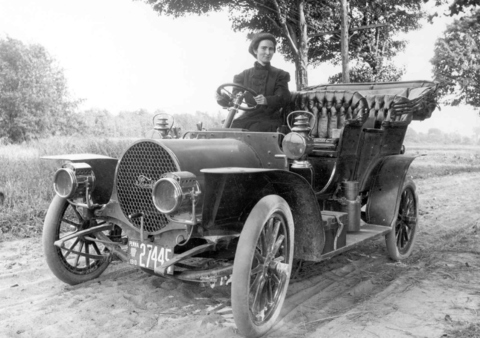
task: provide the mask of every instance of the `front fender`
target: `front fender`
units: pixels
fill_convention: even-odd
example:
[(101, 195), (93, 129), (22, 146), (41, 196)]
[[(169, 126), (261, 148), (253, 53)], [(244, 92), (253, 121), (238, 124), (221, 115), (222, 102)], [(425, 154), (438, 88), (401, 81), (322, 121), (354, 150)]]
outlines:
[(91, 196), (94, 203), (103, 204), (108, 202), (112, 193), (114, 177), (115, 177), (115, 171), (118, 159), (102, 155), (92, 154), (69, 154), (65, 155), (44, 156), (41, 159), (70, 161), (75, 163), (82, 162), (89, 164), (93, 169), (95, 176), (95, 189), (92, 191)]
[(320, 207), (314, 192), (308, 182), (301, 176), (288, 171), (271, 169), (237, 168), (202, 169), (205, 176), (205, 192), (202, 219), (203, 226), (206, 230), (220, 228), (225, 225), (238, 223), (239, 227), (243, 227), (243, 223), (255, 204), (264, 196), (272, 194), (278, 195), (285, 199), (292, 211), (295, 227), (295, 247), (294, 258), (315, 261), (319, 260), (325, 244), (325, 236), (323, 227)]
[(403, 186), (407, 172), (412, 162), (417, 156), (394, 155), (386, 157), (380, 162), (375, 170), (376, 175), (372, 178), (373, 182), (370, 191), (366, 209), (367, 222), (373, 224), (391, 226), (394, 222), (398, 213), (399, 203)]

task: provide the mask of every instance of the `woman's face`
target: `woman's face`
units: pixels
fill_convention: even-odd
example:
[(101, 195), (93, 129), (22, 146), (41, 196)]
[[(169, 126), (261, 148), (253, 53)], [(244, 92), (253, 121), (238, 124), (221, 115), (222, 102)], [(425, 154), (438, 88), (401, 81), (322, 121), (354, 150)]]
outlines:
[(253, 52), (256, 54), (257, 60), (257, 61), (263, 65), (270, 62), (275, 52), (275, 47), (274, 43), (270, 40), (261, 40), (259, 44), (257, 50)]

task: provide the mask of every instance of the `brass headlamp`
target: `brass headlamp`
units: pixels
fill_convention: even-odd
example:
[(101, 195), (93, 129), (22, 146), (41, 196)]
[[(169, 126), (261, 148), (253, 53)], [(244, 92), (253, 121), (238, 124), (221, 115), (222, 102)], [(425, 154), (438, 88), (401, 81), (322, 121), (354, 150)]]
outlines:
[(86, 198), (86, 190), (92, 191), (95, 186), (95, 176), (92, 167), (86, 163), (77, 163), (67, 162), (61, 168), (57, 170), (54, 176), (54, 190), (60, 197), (68, 199)]
[(188, 204), (189, 202), (195, 204), (196, 202), (196, 198), (200, 193), (199, 185), (195, 175), (189, 172), (183, 171), (181, 172), (173, 172), (164, 174), (153, 186), (152, 193), (153, 202), (156, 208), (161, 212), (165, 214), (172, 214), (179, 210), (183, 206)]

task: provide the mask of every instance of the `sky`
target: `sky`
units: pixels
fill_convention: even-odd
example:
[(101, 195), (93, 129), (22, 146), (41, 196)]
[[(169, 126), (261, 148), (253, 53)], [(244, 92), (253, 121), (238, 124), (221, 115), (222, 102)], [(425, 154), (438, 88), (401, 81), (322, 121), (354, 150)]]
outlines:
[[(37, 43), (44, 46), (64, 70), (72, 97), (84, 100), (83, 109), (95, 108), (106, 109), (112, 113), (144, 109), (152, 112), (159, 109), (169, 113), (193, 113), (197, 111), (217, 112), (221, 110), (214, 99), (214, 92), (220, 84), (232, 81), (234, 75), (253, 65), (254, 59), (247, 51), (249, 43), (244, 32), (233, 32), (226, 12), (214, 13), (207, 16), (189, 16), (175, 19), (158, 15), (147, 5), (141, 1), (125, 0), (20, 0), (0, 0), (0, 38), (11, 37), (26, 43)], [(404, 37), (410, 42), (404, 53), (396, 56), (395, 63), (407, 67), (402, 80), (432, 80), (430, 60), (433, 56), (433, 48), (436, 38), (441, 36), (448, 19), (442, 19), (431, 25), (425, 24), (423, 29), (409, 33)], [(472, 133), (472, 126), (480, 126), (480, 116), (470, 107), (445, 107), (434, 112), (432, 118), (420, 123), (415, 121), (412, 126), (415, 130), (425, 132), (432, 128), (439, 128), (447, 132)], [(339, 72), (339, 68), (326, 64), (316, 68), (309, 68), (309, 85), (326, 83), (329, 76)], [(295, 90), (294, 65), (285, 61), (282, 55), (277, 53), (272, 61), (272, 65), (290, 72), (292, 79), (289, 87)]]

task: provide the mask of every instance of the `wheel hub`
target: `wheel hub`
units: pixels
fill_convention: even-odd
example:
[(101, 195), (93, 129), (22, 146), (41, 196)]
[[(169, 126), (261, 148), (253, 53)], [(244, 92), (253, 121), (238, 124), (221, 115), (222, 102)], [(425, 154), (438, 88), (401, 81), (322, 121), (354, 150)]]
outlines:
[(269, 265), (269, 270), (270, 272), (279, 274), (284, 276), (288, 276), (289, 270), (289, 264), (284, 263), (274, 260), (276, 261), (272, 261)]

